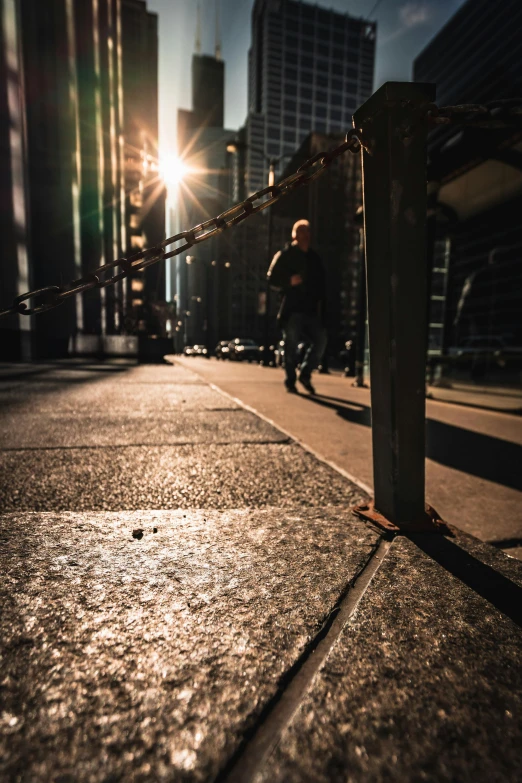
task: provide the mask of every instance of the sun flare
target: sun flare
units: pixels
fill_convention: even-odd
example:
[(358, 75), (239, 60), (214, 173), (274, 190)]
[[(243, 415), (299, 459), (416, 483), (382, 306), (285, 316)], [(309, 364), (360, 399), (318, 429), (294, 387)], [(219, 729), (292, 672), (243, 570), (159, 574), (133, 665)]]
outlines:
[(182, 159), (174, 155), (169, 155), (161, 161), (160, 169), (162, 177), (167, 184), (174, 185), (179, 185), (189, 172), (189, 169)]

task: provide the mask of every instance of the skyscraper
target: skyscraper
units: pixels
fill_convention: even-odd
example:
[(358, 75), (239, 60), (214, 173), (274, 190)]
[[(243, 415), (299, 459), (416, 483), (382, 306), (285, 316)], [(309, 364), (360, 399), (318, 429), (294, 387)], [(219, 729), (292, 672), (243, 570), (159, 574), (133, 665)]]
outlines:
[[(0, 125), (2, 225), (6, 241), (0, 274), (2, 304), (30, 289), (54, 285), (64, 285), (129, 252), (134, 243), (127, 238), (139, 233), (147, 244), (155, 244), (165, 236), (160, 193), (155, 193), (160, 207), (146, 188), (141, 191), (146, 198), (138, 221), (126, 195), (137, 152), (140, 183), (151, 182), (145, 170), (157, 152), (151, 148), (150, 139), (157, 145), (157, 51), (156, 16), (147, 13), (145, 0), (46, 0), (45, 4), (25, 0), (0, 0)], [(70, 349), (82, 352), (104, 350), (109, 335), (116, 344), (129, 330), (127, 321), (129, 280), (66, 299), (59, 308), (36, 318), (14, 314), (0, 322), (3, 338), (0, 343), (3, 354), (12, 358), (62, 356)], [(122, 22), (130, 21), (131, 32), (122, 33)], [(131, 72), (132, 62), (140, 65)], [(141, 17), (142, 25), (133, 24)]]
[[(195, 49), (192, 59), (192, 108), (178, 110), (177, 142), (179, 155), (190, 170), (180, 185), (178, 202), (179, 228), (200, 223), (229, 207), (230, 155), (227, 151), (227, 146), (234, 136), (234, 132), (224, 128), (224, 64), (221, 59), (219, 39), (216, 35), (215, 56), (200, 53), (199, 21)], [(230, 311), (229, 294), (230, 265), (226, 250), (228, 240), (224, 237), (216, 237), (179, 256), (174, 263), (175, 294), (178, 312), (178, 348), (182, 344), (203, 343), (213, 346), (219, 339), (230, 337), (228, 324)]]
[(351, 125), (353, 111), (371, 95), (373, 83), (376, 29), (376, 23), (294, 0), (255, 0), (252, 16), (252, 39), (249, 54), (248, 108), (247, 131), (247, 188), (250, 193), (266, 185), (268, 168), (267, 157), (291, 156), (310, 132), (335, 133), (346, 131)]
[[(522, 346), (522, 267), (521, 258), (522, 236), (522, 184), (520, 127), (502, 124), (500, 115), (497, 127), (488, 129), (458, 125), (441, 126), (431, 133), (428, 142), (428, 173), (433, 243), (430, 255), (433, 267), (430, 335), (430, 352), (434, 357), (470, 340), (482, 346)], [(522, 75), (520, 64), (522, 53), (522, 5), (516, 0), (492, 3), (487, 0), (467, 0), (417, 57), (413, 69), (415, 81), (436, 83), (438, 105), (471, 104), (490, 104), (495, 112), (503, 106), (519, 105), (522, 92)], [(511, 350), (504, 361), (505, 369), (490, 356), (480, 372), (507, 377), (510, 363), (513, 377), (519, 377), (511, 359), (515, 354)]]

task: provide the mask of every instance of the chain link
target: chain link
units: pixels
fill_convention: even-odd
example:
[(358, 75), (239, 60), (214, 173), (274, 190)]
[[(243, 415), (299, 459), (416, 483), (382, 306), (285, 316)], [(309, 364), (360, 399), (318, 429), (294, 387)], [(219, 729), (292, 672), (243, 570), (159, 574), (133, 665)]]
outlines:
[[(350, 129), (344, 142), (333, 150), (320, 152), (309, 159), (295, 172), (274, 185), (266, 187), (226, 210), (219, 215), (162, 241), (155, 246), (138, 252), (126, 258), (120, 258), (100, 266), (91, 273), (64, 286), (48, 286), (25, 293), (15, 298), (11, 306), (0, 311), (0, 319), (13, 314), (31, 315), (45, 312), (60, 305), (67, 299), (95, 288), (104, 288), (126, 278), (130, 273), (140, 271), (153, 264), (174, 257), (200, 243), (206, 241), (257, 213), (269, 208), (280, 199), (299, 187), (309, 184), (322, 175), (332, 162), (347, 151), (357, 154), (366, 147), (361, 129)], [(489, 129), (508, 128), (520, 125), (522, 114), (520, 99), (494, 101), (487, 105), (471, 104), (438, 107), (431, 103), (413, 109), (412, 123), (402, 130), (405, 137), (413, 135), (419, 124), (431, 126), (457, 124)], [(30, 309), (25, 302), (30, 299), (41, 300)], [(119, 267), (120, 271), (104, 279), (106, 273)], [(166, 246), (181, 243), (172, 250), (165, 252)]]

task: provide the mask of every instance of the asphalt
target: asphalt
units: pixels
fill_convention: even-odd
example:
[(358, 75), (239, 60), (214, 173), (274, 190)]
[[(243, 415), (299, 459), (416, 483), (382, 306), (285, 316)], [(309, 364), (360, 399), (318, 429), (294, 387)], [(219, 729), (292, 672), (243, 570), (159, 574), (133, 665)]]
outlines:
[(59, 363), (0, 367), (0, 521), (1, 569), (0, 778), (1, 782), (252, 781), (514, 781), (520, 768), (522, 564), (456, 528), (452, 538), (425, 535), (387, 540), (352, 514), (349, 507), (367, 498), (364, 489), (302, 447), (291, 436), (252, 413), (184, 367)]

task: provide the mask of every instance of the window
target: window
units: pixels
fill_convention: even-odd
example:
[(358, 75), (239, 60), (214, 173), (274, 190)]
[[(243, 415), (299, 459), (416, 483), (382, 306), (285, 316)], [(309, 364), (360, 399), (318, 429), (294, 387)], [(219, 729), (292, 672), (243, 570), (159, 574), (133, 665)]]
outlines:
[(266, 147), (267, 153), (271, 155), (278, 155), (280, 151), (280, 144), (268, 143)]
[(306, 71), (302, 71), (301, 74), (301, 82), (308, 83), (312, 83), (313, 79), (313, 74), (310, 72)]
[(313, 57), (309, 57), (303, 56), (301, 58), (301, 66), (305, 68), (308, 68), (313, 69), (313, 66), (314, 62)]
[(329, 64), (327, 60), (318, 60), (317, 63), (317, 68), (319, 71), (328, 72), (329, 68)]
[(331, 88), (340, 92), (342, 91), (342, 88), (343, 84), (341, 80), (337, 79), (333, 79), (331, 83)]
[(326, 118), (327, 114), (327, 110), (325, 106), (317, 106), (315, 112), (316, 116), (322, 118)]
[(315, 96), (315, 101), (317, 102), (321, 102), (326, 103), (327, 101), (327, 93), (322, 91), (316, 91)]
[(330, 112), (330, 120), (338, 122), (341, 122), (342, 118), (342, 114), (341, 111), (335, 109), (331, 109)]
[(347, 66), (345, 70), (345, 75), (349, 78), (357, 78), (357, 69), (349, 66)]
[(292, 68), (285, 68), (285, 78), (290, 80), (297, 81), (297, 70), (296, 70)]
[(314, 26), (311, 24), (307, 23), (303, 23), (302, 26), (302, 34), (312, 37), (314, 36)]
[(328, 85), (328, 78), (325, 76), (321, 75), (317, 75), (316, 78), (316, 85), (320, 87), (327, 87)]
[(358, 49), (360, 41), (359, 36), (350, 35), (348, 38), (348, 47)]
[(310, 115), (312, 112), (312, 108), (311, 104), (301, 102), (300, 105), (300, 113)]
[(298, 32), (298, 24), (297, 20), (286, 17), (286, 30), (294, 32)]
[(295, 115), (285, 114), (284, 117), (284, 124), (287, 126), (291, 127), (295, 127), (296, 118)]
[(293, 130), (285, 130), (283, 134), (283, 137), (284, 141), (289, 142), (295, 142), (295, 131)]
[(280, 139), (280, 129), (281, 128), (272, 126), (268, 128), (267, 132), (267, 136), (269, 139), (278, 140)]
[(323, 55), (321, 56), (327, 57), (330, 55), (330, 51), (329, 46), (328, 46), (324, 44), (318, 44), (316, 48), (318, 54)]
[(287, 98), (285, 101), (285, 109), (288, 111), (296, 111), (297, 107), (297, 103), (294, 101), (292, 101)]
[(300, 94), (301, 98), (307, 99), (310, 100), (312, 99), (312, 89), (311, 89), (307, 87), (301, 87), (300, 90)]
[(357, 64), (359, 59), (358, 54), (356, 53), (351, 52), (347, 52), (345, 56), (346, 61), (353, 64)]
[(297, 65), (298, 60), (297, 53), (295, 52), (291, 52), (287, 51), (285, 54), (285, 63), (293, 65)]
[(326, 131), (326, 123), (324, 122), (316, 122), (315, 125), (315, 130), (319, 132), (325, 133)]
[(335, 30), (333, 33), (333, 39), (334, 43), (340, 45), (344, 45), (345, 37), (344, 31), (342, 30)]
[(311, 125), (311, 118), (309, 117), (301, 117), (299, 121), (299, 128), (302, 129), (310, 129)]
[(334, 48), (332, 51), (332, 55), (334, 58), (342, 61), (344, 58), (344, 52), (343, 50), (338, 48)]
[(354, 82), (346, 82), (345, 85), (345, 91), (351, 94), (355, 94), (357, 91), (357, 84)]
[(332, 74), (342, 76), (343, 74), (343, 68), (342, 64), (334, 62), (332, 64)]
[(293, 36), (287, 35), (285, 39), (286, 45), (288, 48), (292, 48), (294, 49), (298, 48), (298, 40), (297, 38)]
[(331, 98), (331, 103), (334, 105), (342, 105), (343, 101), (342, 94), (336, 93), (332, 93)]
[[(317, 35), (319, 39), (325, 40), (329, 40), (330, 38), (330, 31), (329, 27), (325, 28), (323, 27), (318, 27), (317, 30)], [(323, 12), (319, 11), (318, 11), (319, 17), (322, 13)]]

